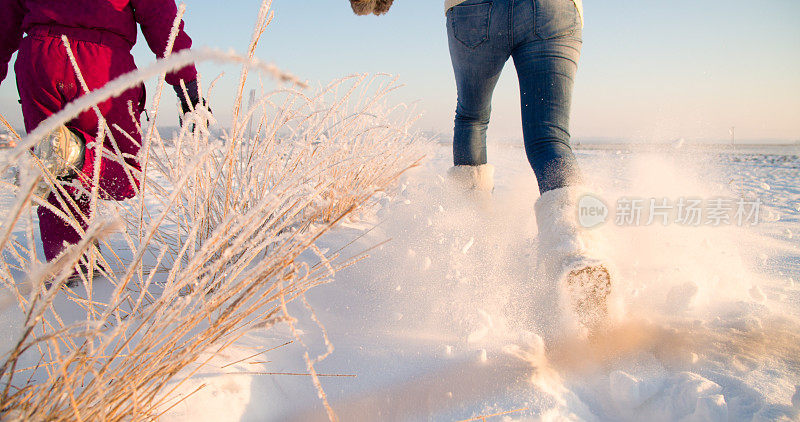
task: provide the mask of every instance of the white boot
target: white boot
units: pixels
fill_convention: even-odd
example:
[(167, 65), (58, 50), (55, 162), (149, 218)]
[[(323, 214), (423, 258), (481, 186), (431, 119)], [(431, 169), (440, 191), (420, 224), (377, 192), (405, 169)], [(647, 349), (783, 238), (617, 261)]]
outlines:
[(491, 193), (494, 188), (494, 167), (489, 164), (475, 166), (467, 165), (459, 165), (451, 167), (448, 171), (448, 177), (455, 186), (466, 191), (471, 190), (482, 192), (487, 192)]
[(595, 332), (607, 323), (608, 316), (608, 297), (611, 291), (612, 283), (610, 268), (607, 260), (603, 258), (601, 239), (597, 231), (586, 229), (578, 223), (578, 201), (586, 191), (579, 187), (566, 187), (545, 192), (536, 202), (535, 209), (538, 231), (538, 248), (540, 268), (546, 276), (555, 278), (561, 292), (562, 306), (577, 317), (579, 323), (591, 332)]
[[(85, 153), (85, 141), (74, 132), (62, 125), (51, 132), (36, 144), (33, 149), (33, 154), (37, 159), (36, 165), (43, 172), (49, 172), (52, 177), (59, 178), (65, 178), (74, 177), (83, 165)], [(47, 178), (43, 178), (36, 187), (34, 193), (42, 198), (46, 198), (54, 187)]]

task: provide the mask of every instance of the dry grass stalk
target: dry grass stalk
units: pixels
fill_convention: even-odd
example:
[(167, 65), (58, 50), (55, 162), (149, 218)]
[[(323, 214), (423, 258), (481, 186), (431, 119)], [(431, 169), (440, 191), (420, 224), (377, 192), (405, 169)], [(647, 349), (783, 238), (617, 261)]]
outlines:
[[(2, 228), (0, 270), (0, 310), (16, 313), (22, 320), (17, 341), (0, 361), (0, 418), (31, 420), (150, 420), (174, 406), (185, 381), (245, 334), (281, 323), (296, 324), (286, 305), (300, 298), (315, 322), (320, 323), (304, 299), (305, 291), (326, 281), (343, 265), (336, 254), (326, 256), (314, 246), (316, 240), (418, 161), (408, 110), (388, 107), (386, 96), (397, 87), (393, 79), (361, 76), (347, 77), (310, 96), (289, 86), (263, 93), (250, 110), (237, 115), (228, 134), (215, 138), (201, 122), (204, 116), (187, 119), (178, 135), (165, 141), (155, 128), (155, 121), (143, 134), (143, 172), (134, 174), (142, 180), (140, 199), (121, 203), (99, 203), (93, 191), (93, 210), (85, 239), (54, 262), (44, 264), (36, 254), (30, 205), (48, 206), (32, 193), (32, 179), (21, 188), (5, 184), (1, 188), (17, 198)], [(99, 258), (107, 269), (98, 285), (87, 277), (77, 289), (63, 287), (76, 264), (87, 260), (91, 268)], [(324, 397), (318, 377), (347, 375), (317, 374), (313, 365), (333, 350), (326, 336), (327, 353), (315, 359), (305, 356), (309, 372)], [(265, 3), (254, 33), (255, 44), (271, 16)], [(310, 265), (297, 258), (307, 249), (319, 254), (319, 264)], [(247, 79), (245, 66), (238, 91), (237, 108)], [(252, 121), (258, 129), (251, 136), (242, 136)], [(103, 244), (104, 257), (94, 247), (95, 240)], [(107, 125), (101, 125), (101, 137), (111, 134)], [(46, 279), (53, 283), (53, 289), (44, 289)], [(55, 178), (44, 178), (61, 189)], [(256, 46), (250, 45), (250, 63)], [(75, 223), (75, 216), (61, 215)], [(158, 111), (158, 92), (153, 111)]]
[(15, 148), (20, 137), (14, 129), (5, 118), (1, 113), (0, 115), (0, 122), (10, 134), (10, 136), (7, 136), (6, 143), (4, 146), (8, 148)]

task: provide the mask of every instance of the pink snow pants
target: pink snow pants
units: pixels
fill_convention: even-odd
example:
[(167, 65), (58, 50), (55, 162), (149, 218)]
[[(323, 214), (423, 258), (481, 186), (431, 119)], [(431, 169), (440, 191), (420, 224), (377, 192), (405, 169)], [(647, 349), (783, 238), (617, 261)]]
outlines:
[[(17, 82), (26, 129), (29, 133), (49, 116), (61, 110), (69, 103), (85, 94), (70, 62), (60, 37), (63, 33), (69, 38), (71, 48), (89, 90), (97, 89), (119, 76), (136, 69), (128, 42), (108, 31), (52, 26), (35, 26), (21, 42), (15, 66)], [(133, 171), (133, 184), (121, 164), (110, 157), (102, 157), (99, 168), (99, 186), (102, 199), (123, 200), (134, 196), (139, 182), (135, 178), (140, 165), (135, 158), (140, 149), (141, 137), (136, 125), (144, 105), (144, 86), (128, 89), (120, 96), (98, 104), (98, 108), (106, 120), (120, 151), (129, 155), (124, 159)], [(80, 234), (49, 209), (40, 205), (38, 211), (40, 230), (45, 257), (49, 261), (54, 259), (70, 244), (77, 244), (81, 238)], [(98, 134), (98, 117), (93, 109), (83, 112), (65, 125), (81, 133), (90, 145)], [(86, 150), (82, 176), (77, 177), (85, 189), (91, 191), (95, 156), (101, 152), (96, 145)], [(68, 191), (83, 216), (89, 218), (90, 198), (79, 189), (69, 187)], [(64, 207), (59, 200), (60, 193), (53, 192), (48, 198), (48, 202), (69, 215), (74, 215), (85, 231), (88, 222), (70, 206)], [(106, 135), (103, 147), (112, 155), (116, 156), (114, 147)], [(123, 135), (112, 126), (117, 125), (131, 137)], [(129, 110), (129, 102), (132, 106), (133, 118)]]

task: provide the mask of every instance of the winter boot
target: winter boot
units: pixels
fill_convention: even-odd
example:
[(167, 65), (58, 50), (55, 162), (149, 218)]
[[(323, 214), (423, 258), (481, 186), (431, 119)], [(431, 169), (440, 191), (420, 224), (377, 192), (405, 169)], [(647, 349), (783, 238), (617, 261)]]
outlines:
[[(88, 265), (81, 263), (77, 265), (75, 270), (65, 283), (67, 287), (72, 288), (76, 287), (82, 283), (84, 279), (89, 279), (89, 274), (90, 274)], [(91, 271), (92, 280), (98, 278), (106, 276), (109, 272), (103, 264), (96, 260), (92, 273)]]
[(456, 187), (465, 191), (474, 191), (491, 193), (494, 188), (494, 167), (489, 164), (475, 166), (467, 165), (459, 165), (451, 167), (448, 171), (448, 178)]
[(461, 201), (464, 195), (468, 198), (468, 202), (477, 207), (477, 209), (484, 213), (492, 213), (494, 210), (492, 199), (492, 192), (494, 188), (494, 167), (489, 164), (475, 166), (465, 165), (459, 165), (451, 167), (447, 172), (449, 185), (457, 192), (457, 198)]
[(612, 286), (611, 271), (607, 260), (602, 257), (600, 233), (585, 228), (578, 223), (578, 202), (584, 191), (578, 187), (566, 187), (545, 192), (536, 202), (535, 209), (538, 231), (538, 243), (539, 263), (546, 276), (554, 277), (561, 293), (562, 308), (574, 314), (580, 324), (591, 333), (598, 331), (608, 322), (608, 301)]
[[(91, 280), (102, 277), (108, 276), (110, 273), (107, 267), (103, 264), (103, 260), (99, 256), (95, 260), (91, 273), (89, 270), (90, 268), (88, 260), (89, 258), (88, 254), (84, 254), (78, 262), (73, 268), (73, 272), (67, 279), (64, 284), (67, 288), (73, 288), (78, 286), (85, 280)], [(44, 284), (48, 290), (52, 287), (52, 280), (47, 280)], [(95, 242), (93, 247), (97, 249), (97, 253), (99, 253), (99, 243)]]
[[(68, 180), (76, 176), (83, 165), (85, 152), (85, 142), (78, 132), (71, 130), (64, 126), (60, 126), (44, 137), (33, 149), (33, 153), (39, 160), (41, 167), (57, 179), (62, 180)], [(34, 193), (41, 197), (46, 198), (54, 186), (44, 178), (37, 187)]]

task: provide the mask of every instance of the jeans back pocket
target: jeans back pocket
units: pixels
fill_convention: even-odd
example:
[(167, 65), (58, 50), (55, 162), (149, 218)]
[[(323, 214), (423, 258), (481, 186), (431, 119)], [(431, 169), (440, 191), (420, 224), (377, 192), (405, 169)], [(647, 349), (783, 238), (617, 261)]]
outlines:
[(535, 31), (537, 36), (541, 39), (549, 39), (569, 35), (581, 28), (581, 23), (576, 4), (571, 0), (535, 0), (536, 7), (535, 20)]
[(468, 48), (475, 48), (489, 39), (489, 24), (492, 4), (488, 2), (475, 4), (464, 4), (453, 7), (448, 14), (450, 19), (454, 37)]

